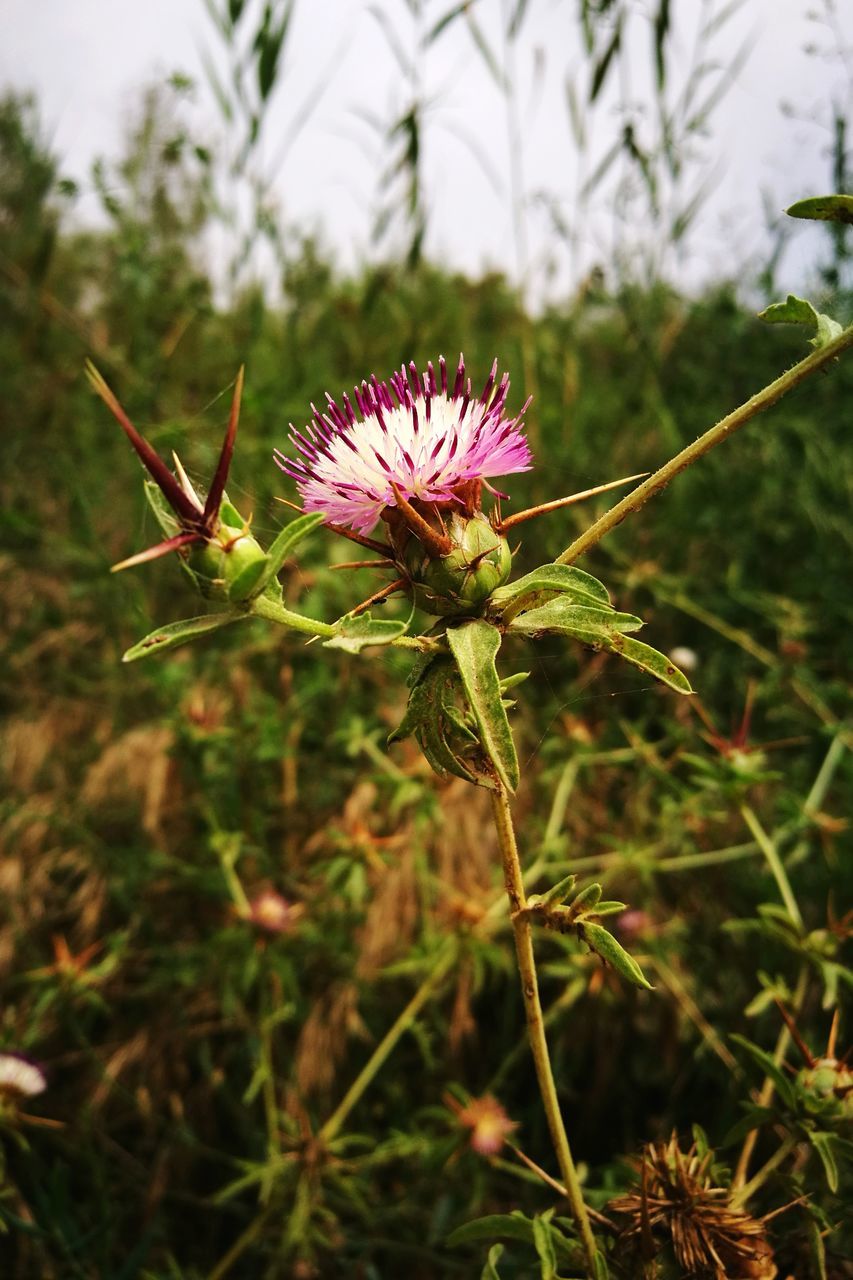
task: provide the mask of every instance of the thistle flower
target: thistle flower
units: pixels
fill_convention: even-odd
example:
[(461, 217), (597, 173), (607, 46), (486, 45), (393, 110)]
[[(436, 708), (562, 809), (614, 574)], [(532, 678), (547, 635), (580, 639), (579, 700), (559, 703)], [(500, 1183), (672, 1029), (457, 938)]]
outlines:
[[(475, 398), (461, 355), (451, 388), (445, 358), (440, 357), (438, 374), (430, 361), (422, 374), (412, 362), (383, 383), (373, 377), (354, 390), (355, 407), (346, 393), (338, 404), (328, 394), (325, 413), (312, 405), (313, 421), (301, 432), (289, 427), (295, 458), (275, 450), (275, 463), (295, 481), (306, 512), (319, 512), (329, 528), (383, 555), (383, 560), (349, 563), (345, 568), (372, 567), (395, 569), (399, 577), (351, 611), (357, 613), (399, 591), (408, 591), (425, 611), (442, 616), (477, 616), (494, 590), (509, 579), (512, 557), (505, 533), (520, 522), (625, 483), (624, 479), (503, 518), (498, 500), (505, 496), (492, 489), (488, 479), (529, 470), (533, 462), (522, 423), (530, 398), (515, 417), (506, 416), (509, 374), (499, 377), (496, 360), (480, 396)], [(484, 487), (496, 496), (495, 506), (487, 517), (480, 508)], [(381, 518), (387, 526), (389, 544), (368, 536)]]
[(374, 378), (354, 390), (355, 407), (345, 393), (340, 406), (328, 395), (325, 414), (312, 405), (313, 420), (302, 434), (291, 425), (290, 436), (298, 457), (290, 459), (276, 449), (275, 462), (295, 480), (306, 512), (321, 512), (327, 521), (368, 535), (387, 508), (402, 507), (401, 498), (427, 504), (470, 506), (471, 488), (486, 479), (529, 470), (532, 460), (521, 422), (530, 400), (513, 419), (505, 416), (510, 377), (505, 372), (498, 384), (496, 360), (480, 396), (476, 399), (461, 356), (451, 389), (445, 359), (440, 356), (438, 376), (431, 361), (421, 376), (413, 362), (383, 383)]
[(639, 1162), (641, 1187), (609, 1203), (608, 1211), (627, 1220), (620, 1237), (625, 1262), (636, 1260), (637, 1252), (646, 1262), (660, 1254), (677, 1264), (682, 1273), (698, 1280), (772, 1280), (778, 1273), (763, 1222), (731, 1206), (727, 1189), (712, 1185), (711, 1168), (713, 1153), (699, 1154), (695, 1144), (682, 1153), (674, 1136), (666, 1143), (649, 1144)]
[(0, 1052), (0, 1102), (9, 1101), (16, 1104), (24, 1099), (40, 1095), (47, 1087), (47, 1081), (43, 1071), (37, 1064), (25, 1056), (15, 1052)]

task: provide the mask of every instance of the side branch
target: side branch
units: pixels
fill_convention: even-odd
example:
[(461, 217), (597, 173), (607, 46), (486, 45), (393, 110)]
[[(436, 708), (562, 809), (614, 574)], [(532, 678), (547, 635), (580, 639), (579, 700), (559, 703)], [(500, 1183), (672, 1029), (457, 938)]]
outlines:
[(648, 500), (665, 488), (672, 479), (760, 413), (769, 408), (790, 391), (853, 345), (853, 326), (849, 326), (833, 341), (809, 355), (728, 415), (680, 452), (596, 521), (558, 557), (557, 564), (571, 564), (592, 547), (629, 515), (640, 509)]

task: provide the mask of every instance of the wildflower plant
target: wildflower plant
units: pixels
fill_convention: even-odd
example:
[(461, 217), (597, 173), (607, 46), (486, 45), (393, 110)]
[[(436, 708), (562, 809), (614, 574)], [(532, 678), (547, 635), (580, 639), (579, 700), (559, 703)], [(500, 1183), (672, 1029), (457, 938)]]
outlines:
[[(608, 928), (607, 918), (625, 911), (625, 903), (603, 900), (600, 884), (579, 885), (573, 872), (540, 893), (529, 894), (510, 807), (522, 775), (510, 722), (513, 690), (528, 677), (525, 671), (500, 672), (496, 663), (505, 638), (562, 637), (618, 657), (653, 677), (675, 695), (691, 695), (690, 681), (666, 655), (634, 638), (643, 621), (616, 608), (606, 586), (574, 562), (684, 470), (853, 344), (853, 333), (796, 298), (764, 313), (768, 322), (804, 323), (814, 330), (811, 353), (647, 477), (629, 476), (507, 516), (502, 507), (508, 496), (492, 484), (535, 465), (523, 427), (529, 401), (512, 411), (509, 375), (498, 376), (497, 360), (477, 395), (461, 358), (452, 377), (443, 358), (421, 370), (412, 362), (383, 382), (373, 377), (321, 409), (311, 406), (311, 421), (302, 429), (290, 428), (289, 446), (274, 451), (276, 465), (293, 481), (302, 504), (266, 550), (224, 491), (237, 433), (243, 377), (239, 371), (219, 462), (206, 495), (196, 492), (176, 458), (173, 472), (138, 433), (103, 378), (90, 366), (90, 382), (122, 426), (149, 474), (146, 492), (165, 539), (117, 566), (122, 569), (174, 551), (201, 596), (218, 603), (218, 610), (159, 628), (124, 654), (127, 662), (256, 617), (320, 641), (325, 648), (369, 656), (387, 645), (413, 652), (407, 710), (389, 742), (413, 736), (438, 777), (455, 776), (490, 793), (530, 1040), (543, 1105), (560, 1172), (559, 1188), (569, 1199), (575, 1236), (575, 1262), (589, 1278), (607, 1275), (607, 1266), (573, 1159), (548, 1052), (534, 949), (534, 932), (543, 929), (573, 935), (630, 984), (651, 987), (640, 966)], [(321, 526), (371, 553), (348, 567), (371, 567), (386, 575), (384, 585), (337, 620), (321, 621), (285, 606), (278, 574), (301, 542)], [(744, 1197), (723, 1206), (708, 1182), (707, 1162), (670, 1144), (649, 1156), (652, 1181), (622, 1211), (634, 1215), (640, 1232), (654, 1195), (662, 1224), (670, 1221), (669, 1186), (694, 1181), (726, 1248), (740, 1255), (741, 1239), (761, 1232), (739, 1209)], [(555, 561), (513, 579), (512, 530), (537, 517), (639, 479), (628, 495), (590, 525)], [(311, 1145), (312, 1160), (337, 1139), (344, 1120), (386, 1058), (392, 1042), (385, 1038)], [(258, 928), (272, 932), (289, 927), (293, 909), (268, 899), (247, 911)], [(504, 1136), (513, 1126), (490, 1098), (459, 1112), (460, 1122), (476, 1132), (486, 1114)], [(393, 595), (403, 595), (412, 607), (407, 619), (375, 617), (373, 611)], [(423, 1004), (450, 964), (442, 960), (417, 997)], [(398, 1037), (419, 1008), (414, 1001), (392, 1031)], [(688, 1248), (671, 1227), (679, 1262)], [(425, 613), (429, 621), (420, 631), (414, 623)]]

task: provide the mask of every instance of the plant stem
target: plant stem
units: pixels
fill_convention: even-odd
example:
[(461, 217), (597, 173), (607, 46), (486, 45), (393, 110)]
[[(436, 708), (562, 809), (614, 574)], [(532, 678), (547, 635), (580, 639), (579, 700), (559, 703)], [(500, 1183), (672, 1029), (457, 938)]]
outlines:
[(789, 1135), (776, 1151), (758, 1171), (750, 1181), (733, 1195), (730, 1202), (733, 1209), (738, 1209), (742, 1208), (767, 1179), (783, 1162), (800, 1141), (796, 1136)]
[(764, 829), (756, 815), (749, 805), (744, 803), (739, 806), (741, 815), (762, 852), (775, 879), (782, 899), (792, 921), (801, 931), (803, 926), (802, 916), (785, 869), (774, 842)]
[(421, 1009), (444, 978), (456, 959), (456, 948), (453, 940), (449, 939), (441, 948), (432, 969), (371, 1055), (335, 1110), (318, 1132), (318, 1141), (328, 1142), (336, 1136), (351, 1111), (366, 1090), (405, 1031), (412, 1025)]
[(492, 793), (493, 815), (503, 862), (505, 885), (509, 902), (528, 1028), (528, 1034), (541, 1095), (552, 1140), (573, 1216), (581, 1238), (589, 1277), (596, 1275), (596, 1246), (560, 1109), (545, 1035), (543, 1015), (540, 999), (530, 923), (525, 913), (526, 896), (508, 797), (505, 791), (501, 788)]
[(645, 502), (665, 488), (672, 479), (760, 413), (769, 408), (808, 377), (853, 345), (853, 326), (849, 326), (833, 341), (813, 352), (764, 388), (677, 454), (595, 522), (558, 557), (557, 563), (570, 564), (595, 545), (624, 519), (642, 507)]

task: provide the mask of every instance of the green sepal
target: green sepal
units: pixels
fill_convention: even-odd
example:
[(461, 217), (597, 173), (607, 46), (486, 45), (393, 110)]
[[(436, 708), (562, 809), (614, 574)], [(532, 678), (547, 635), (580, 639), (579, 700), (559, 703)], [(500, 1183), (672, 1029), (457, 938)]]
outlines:
[(382, 619), (373, 619), (371, 613), (367, 612), (356, 616), (346, 615), (336, 625), (337, 629), (336, 634), (323, 642), (324, 647), (343, 650), (358, 655), (364, 647), (388, 645), (406, 632), (407, 622)]
[(772, 304), (759, 314), (758, 318), (770, 323), (782, 323), (801, 324), (815, 329), (815, 336), (808, 340), (810, 345), (818, 349), (827, 345), (842, 333), (842, 326), (832, 318), (817, 311), (811, 303), (790, 293), (785, 302)]
[(587, 920), (578, 923), (578, 936), (603, 960), (629, 981), (638, 986), (650, 990), (654, 990), (637, 962), (604, 927)]
[(501, 644), (501, 636), (496, 627), (482, 620), (475, 619), (447, 629), (446, 638), (460, 674), (469, 706), (476, 722), (482, 746), (506, 791), (515, 792), (519, 782), (519, 767), (511, 730), (501, 698), (501, 684), (495, 666), (495, 659)]
[(807, 198), (793, 204), (786, 211), (788, 216), (803, 219), (840, 222), (848, 225), (853, 224), (853, 195), (845, 194), (832, 194), (832, 195)]
[(258, 594), (275, 580), (285, 561), (296, 546), (323, 521), (322, 513), (309, 513), (296, 518), (282, 528), (267, 551), (267, 562), (257, 586)]
[(239, 612), (209, 614), (172, 623), (157, 629), (127, 650), (122, 659), (126, 663), (176, 647), (229, 624), (247, 618), (247, 614)]
[[(265, 571), (267, 559), (254, 539), (246, 539), (247, 563), (228, 579), (227, 596), (232, 603), (243, 603), (253, 596), (261, 593), (260, 580)], [(227, 569), (235, 556), (241, 553), (235, 550), (222, 555)]]

